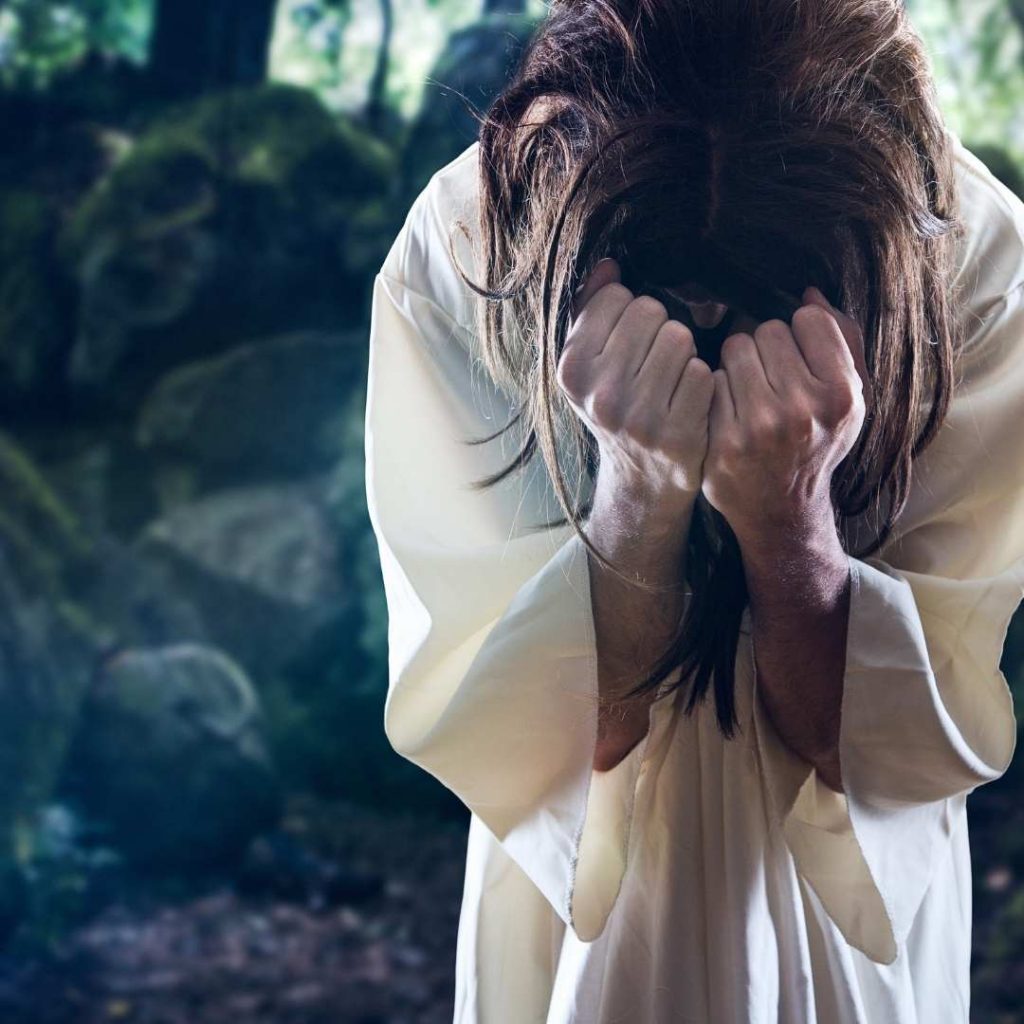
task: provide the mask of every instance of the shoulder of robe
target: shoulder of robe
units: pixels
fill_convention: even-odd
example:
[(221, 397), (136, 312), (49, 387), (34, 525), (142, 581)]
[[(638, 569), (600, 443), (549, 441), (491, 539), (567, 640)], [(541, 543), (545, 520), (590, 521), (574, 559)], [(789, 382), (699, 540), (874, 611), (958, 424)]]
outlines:
[(428, 299), (469, 336), (474, 335), (477, 297), (461, 278), (449, 248), (450, 240), (460, 267), (474, 280), (479, 279), (473, 242), (478, 232), (478, 142), (473, 142), (456, 157), (436, 171), (411, 204), (404, 223), (379, 272)]
[(1006, 312), (1008, 298), (1024, 284), (1024, 202), (994, 175), (988, 167), (966, 147), (955, 133), (946, 129), (952, 145), (965, 232), (959, 243), (953, 286), (961, 304), (961, 315), (967, 319), (966, 356), (990, 333), (989, 327)]

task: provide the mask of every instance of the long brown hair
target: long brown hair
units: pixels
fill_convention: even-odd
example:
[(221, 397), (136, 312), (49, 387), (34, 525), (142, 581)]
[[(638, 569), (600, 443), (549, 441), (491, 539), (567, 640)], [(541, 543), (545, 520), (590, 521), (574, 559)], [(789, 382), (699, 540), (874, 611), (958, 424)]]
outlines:
[[(524, 468), (539, 448), (565, 516), (543, 529), (571, 522), (589, 551), (609, 570), (641, 587), (654, 588), (622, 572), (595, 547), (581, 527), (593, 504), (582, 496), (599, 469), (598, 446), (557, 385), (555, 372), (568, 330), (573, 293), (601, 257), (615, 256), (628, 286), (700, 280), (703, 265), (725, 265), (794, 296), (812, 283), (862, 328), (872, 394), (861, 435), (830, 481), (837, 528), (848, 553), (847, 520), (872, 506), (877, 536), (855, 556), (869, 556), (884, 544), (908, 497), (912, 460), (931, 442), (947, 414), (962, 337), (952, 295), (955, 244), (962, 231), (950, 141), (940, 116), (926, 52), (898, 0), (554, 0), (508, 84), (479, 120), (479, 242), (484, 282), (465, 281), (480, 297), (481, 358), (493, 379), (514, 397), (515, 415), (501, 431), (473, 443), (490, 441), (519, 423), (524, 441), (510, 465), (473, 485), (485, 488)], [(694, 674), (686, 710), (690, 714), (713, 682), (718, 726), (727, 738), (735, 734), (734, 663), (747, 594), (739, 544), (724, 517), (699, 494), (689, 533), (685, 563), (691, 597), (671, 645), (649, 674), (615, 702), (657, 689), (677, 667), (682, 670), (670, 693)], [(575, 493), (571, 495), (558, 453), (565, 444), (577, 461)]]

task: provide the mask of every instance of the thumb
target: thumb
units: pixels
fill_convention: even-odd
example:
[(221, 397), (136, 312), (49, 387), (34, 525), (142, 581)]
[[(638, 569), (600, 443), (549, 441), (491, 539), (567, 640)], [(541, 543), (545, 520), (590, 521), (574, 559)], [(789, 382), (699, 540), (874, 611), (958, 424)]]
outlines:
[(817, 287), (811, 286), (804, 291), (803, 298), (805, 302), (822, 306), (834, 316), (846, 341), (864, 389), (864, 393), (869, 405), (871, 404), (871, 386), (870, 377), (866, 363), (863, 332), (855, 320), (834, 307)]
[(816, 286), (810, 286), (805, 291), (802, 297), (805, 302), (816, 304), (833, 313), (839, 313), (836, 309)]
[(621, 281), (621, 269), (617, 261), (609, 256), (598, 261), (594, 267), (574, 293), (571, 310), (571, 318), (575, 320), (588, 302), (598, 290), (608, 284)]

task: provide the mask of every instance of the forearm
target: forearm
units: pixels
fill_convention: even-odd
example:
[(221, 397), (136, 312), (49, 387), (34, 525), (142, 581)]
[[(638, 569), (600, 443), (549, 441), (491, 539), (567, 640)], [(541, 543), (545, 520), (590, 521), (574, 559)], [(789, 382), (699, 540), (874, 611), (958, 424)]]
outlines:
[(833, 789), (842, 793), (838, 749), (850, 595), (849, 562), (834, 528), (823, 520), (820, 527), (741, 541), (750, 605), (759, 694), (766, 712), (783, 741), (797, 754), (816, 767), (822, 780)]
[[(598, 659), (599, 689), (602, 697), (614, 700), (639, 682), (662, 656), (676, 632), (684, 609), (685, 554), (693, 503), (669, 517), (654, 517), (639, 504), (621, 499), (610, 500), (598, 495), (585, 529), (588, 537), (618, 568), (660, 588), (653, 593), (622, 580), (602, 566), (589, 552), (591, 593)], [(600, 715), (594, 769), (605, 772), (620, 762), (647, 732), (652, 693), (641, 698), (608, 705)]]

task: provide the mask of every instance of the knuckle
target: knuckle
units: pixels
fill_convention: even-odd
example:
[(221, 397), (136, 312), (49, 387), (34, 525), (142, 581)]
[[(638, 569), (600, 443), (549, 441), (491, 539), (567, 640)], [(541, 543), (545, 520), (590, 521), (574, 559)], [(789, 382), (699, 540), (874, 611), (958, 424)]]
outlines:
[(708, 363), (698, 356), (694, 355), (687, 360), (683, 373), (696, 380), (706, 380), (713, 384), (713, 373)]
[(677, 351), (687, 354), (696, 353), (696, 347), (693, 335), (689, 328), (679, 320), (670, 319), (661, 325), (658, 332), (658, 339), (670, 341)]
[(757, 338), (763, 338), (783, 336), (788, 336), (790, 333), (790, 327), (783, 321), (777, 318), (762, 322), (757, 327), (754, 333)]
[(560, 387), (570, 395), (576, 394), (580, 381), (580, 361), (573, 357), (573, 353), (564, 350), (556, 366), (556, 380)]
[(729, 433), (721, 439), (716, 447), (716, 466), (720, 475), (728, 472), (729, 467), (735, 465), (738, 457), (744, 454), (745, 448), (744, 439), (738, 431)]
[(751, 439), (759, 443), (778, 440), (782, 432), (782, 425), (779, 418), (763, 412), (752, 412), (748, 415), (747, 422), (748, 434)]
[(647, 318), (651, 318), (666, 319), (668, 315), (666, 306), (659, 300), (653, 296), (647, 294), (643, 294), (636, 297), (632, 303), (632, 307), (640, 314)]
[(634, 293), (627, 287), (619, 282), (610, 282), (604, 286), (598, 291), (600, 295), (611, 303), (624, 307), (634, 300)]
[(764, 429), (766, 438), (773, 444), (780, 447), (785, 446), (793, 439), (792, 421), (787, 417), (783, 416), (774, 416), (766, 419)]
[(607, 426), (617, 423), (621, 413), (621, 397), (614, 388), (605, 385), (594, 390), (589, 399), (589, 413), (595, 421)]
[(749, 344), (753, 343), (753, 338), (748, 334), (743, 332), (730, 335), (723, 341), (720, 352), (720, 359), (723, 363), (727, 360), (732, 360)]

